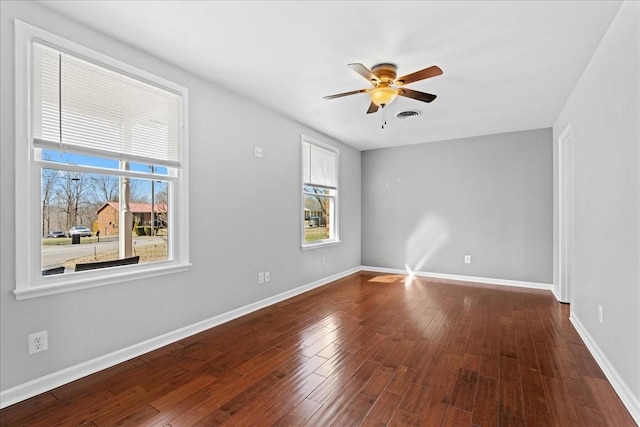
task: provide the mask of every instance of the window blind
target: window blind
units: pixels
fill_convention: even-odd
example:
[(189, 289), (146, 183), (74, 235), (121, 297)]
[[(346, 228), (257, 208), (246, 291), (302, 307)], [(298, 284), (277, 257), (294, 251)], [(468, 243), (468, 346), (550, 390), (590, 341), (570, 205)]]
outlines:
[(337, 153), (309, 143), (303, 143), (303, 180), (305, 185), (335, 189), (337, 188)]
[(32, 59), (31, 77), (32, 81), (31, 124), (34, 146), (47, 147), (57, 146), (66, 151), (167, 166), (180, 166), (180, 144), (182, 117), (182, 97), (168, 90), (69, 54), (40, 43), (33, 42), (31, 51)]

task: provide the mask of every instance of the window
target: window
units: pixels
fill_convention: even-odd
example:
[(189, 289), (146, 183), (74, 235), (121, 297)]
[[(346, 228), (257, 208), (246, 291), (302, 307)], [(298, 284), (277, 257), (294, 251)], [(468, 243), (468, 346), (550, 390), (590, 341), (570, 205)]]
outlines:
[(303, 172), (302, 193), (303, 204), (302, 227), (302, 248), (310, 248), (339, 242), (338, 231), (338, 211), (337, 207), (338, 193), (338, 153), (337, 149), (304, 136), (302, 136), (302, 168)]
[(187, 89), (31, 26), (16, 21), (16, 163), (16, 246), (17, 280), (15, 294), (18, 299), (113, 283), (184, 270), (188, 267), (188, 227), (185, 220), (188, 208), (186, 103)]

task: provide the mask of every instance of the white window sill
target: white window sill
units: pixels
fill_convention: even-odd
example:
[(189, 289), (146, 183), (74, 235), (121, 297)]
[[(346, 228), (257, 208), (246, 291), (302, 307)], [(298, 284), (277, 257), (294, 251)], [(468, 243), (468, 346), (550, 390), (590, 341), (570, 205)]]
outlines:
[(327, 241), (323, 241), (316, 243), (309, 243), (301, 245), (301, 250), (308, 250), (325, 247), (337, 245), (342, 242), (339, 240), (325, 240)]
[(41, 297), (109, 285), (117, 284), (130, 281), (187, 271), (192, 264), (188, 263), (165, 263), (161, 264), (151, 264), (147, 266), (117, 267), (106, 269), (103, 271), (93, 270), (85, 272), (69, 274), (66, 278), (64, 275), (47, 277), (46, 280), (41, 280), (34, 286), (16, 289), (13, 292), (17, 300), (21, 300)]

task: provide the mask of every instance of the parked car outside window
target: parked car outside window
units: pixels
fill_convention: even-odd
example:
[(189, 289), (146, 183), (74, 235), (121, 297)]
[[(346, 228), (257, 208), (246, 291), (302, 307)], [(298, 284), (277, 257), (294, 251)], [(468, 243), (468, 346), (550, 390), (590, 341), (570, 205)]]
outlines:
[(308, 226), (311, 227), (322, 227), (326, 226), (326, 219), (323, 217), (310, 217), (308, 222)]
[(63, 238), (65, 237), (65, 233), (62, 231), (51, 231), (45, 236), (48, 238)]
[(90, 229), (84, 226), (73, 226), (69, 231), (69, 236), (78, 235), (82, 237), (91, 237), (92, 234)]

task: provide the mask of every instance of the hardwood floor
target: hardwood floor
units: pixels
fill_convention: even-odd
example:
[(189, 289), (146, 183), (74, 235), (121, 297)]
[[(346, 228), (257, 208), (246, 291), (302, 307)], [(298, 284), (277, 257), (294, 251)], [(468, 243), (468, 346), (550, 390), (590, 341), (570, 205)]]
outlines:
[(106, 425), (189, 426), (235, 425), (242, 426), (383, 426), (387, 425), (452, 426), (636, 426), (570, 323), (567, 305), (558, 304), (550, 292), (439, 280), (374, 274), (362, 272), (235, 320), (17, 404), (0, 411), (1, 426), (101, 426)]

